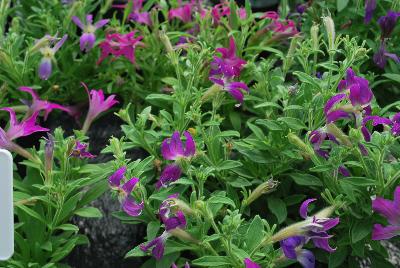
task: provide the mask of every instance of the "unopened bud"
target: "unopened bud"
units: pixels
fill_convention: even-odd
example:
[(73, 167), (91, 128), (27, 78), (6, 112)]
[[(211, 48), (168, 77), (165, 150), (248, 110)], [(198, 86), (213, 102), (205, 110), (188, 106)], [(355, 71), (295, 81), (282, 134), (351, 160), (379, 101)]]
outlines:
[(328, 125), (327, 123), (327, 128), (328, 132), (334, 136), (335, 136), (338, 141), (346, 146), (351, 147), (352, 145), (351, 141), (350, 140), (346, 134), (344, 134), (342, 130), (337, 127), (334, 123), (329, 123)]
[(303, 142), (298, 136), (293, 133), (289, 133), (287, 136), (289, 142), (297, 147), (303, 152), (307, 154), (310, 156), (314, 154), (314, 150), (308, 145)]
[(191, 236), (189, 233), (184, 230), (180, 228), (177, 228), (167, 231), (172, 235), (184, 241), (186, 241), (198, 244), (200, 241)]
[(46, 139), (45, 148), (45, 168), (46, 174), (50, 174), (52, 172), (54, 153), (54, 137), (50, 134), (48, 134), (48, 138)]
[(336, 49), (335, 46), (335, 40), (336, 36), (335, 31), (335, 27), (334, 22), (330, 16), (327, 16), (322, 18), (324, 23), (328, 39), (329, 49), (330, 50), (332, 51)]
[(164, 45), (166, 49), (167, 53), (173, 53), (174, 51), (171, 43), (170, 40), (166, 34), (165, 31), (161, 31), (160, 30), (159, 35), (161, 41)]
[(312, 43), (314, 52), (315, 50), (316, 52), (319, 48), (319, 25), (317, 24), (313, 24), (310, 31), (311, 35)]
[(222, 86), (217, 84), (213, 84), (204, 94), (201, 99), (203, 103), (209, 99), (219, 92), (223, 90)]
[(171, 198), (169, 199), (170, 203), (170, 207), (174, 207), (178, 210), (183, 211), (185, 215), (195, 215), (195, 212), (188, 204), (181, 200), (176, 198)]
[(256, 200), (261, 196), (264, 194), (270, 193), (275, 190), (279, 183), (279, 182), (272, 179), (269, 179), (269, 180), (265, 182), (260, 184), (250, 195), (244, 202), (245, 205), (249, 205)]

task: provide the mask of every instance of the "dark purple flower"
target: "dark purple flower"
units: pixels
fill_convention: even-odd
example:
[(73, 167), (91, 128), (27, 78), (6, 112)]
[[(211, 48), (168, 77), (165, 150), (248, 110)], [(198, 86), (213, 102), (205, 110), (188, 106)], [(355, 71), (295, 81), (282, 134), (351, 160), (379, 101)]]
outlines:
[(388, 58), (393, 60), (397, 63), (400, 63), (400, 59), (396, 54), (388, 52), (385, 47), (385, 43), (386, 42), (382, 41), (380, 46), (377, 52), (374, 54), (373, 59), (374, 63), (383, 70), (386, 65), (387, 61)]
[(398, 136), (400, 135), (400, 113), (398, 113), (393, 116), (392, 121), (393, 125), (391, 131), (393, 135)]
[(301, 15), (307, 10), (308, 6), (307, 4), (298, 4), (296, 7), (296, 11)]
[(159, 179), (156, 184), (156, 188), (159, 189), (162, 187), (166, 187), (171, 183), (179, 179), (181, 175), (182, 172), (180, 167), (178, 165), (174, 164), (169, 164), (171, 165), (167, 165), (162, 172)]
[(16, 117), (15, 111), (11, 108), (6, 107), (0, 109), (8, 112), (10, 117), (8, 130), (6, 131), (2, 128), (0, 128), (0, 148), (9, 150), (14, 146), (12, 141), (20, 137), (28, 136), (35, 132), (44, 131), (49, 131), (49, 129), (41, 127), (35, 124), (38, 116), (38, 112), (33, 113), (30, 117), (19, 122)]
[(345, 177), (350, 177), (351, 175), (350, 171), (344, 166), (342, 165), (343, 166), (339, 166), (338, 170), (340, 174), (341, 174)]
[(81, 159), (86, 158), (94, 158), (95, 156), (96, 155), (92, 155), (89, 151), (88, 153), (87, 148), (88, 145), (80, 142), (80, 141), (77, 140), (75, 144), (75, 146), (72, 150), (70, 154), (70, 157), (79, 158)]
[(244, 261), (245, 268), (261, 268), (261, 266), (254, 262), (249, 258), (245, 258)]
[(382, 125), (391, 125), (392, 123), (393, 122), (389, 119), (377, 116), (367, 116), (363, 119), (362, 124), (361, 131), (364, 137), (365, 141), (369, 142), (371, 139), (371, 135), (369, 131), (366, 126), (366, 124), (370, 121), (371, 121), (373, 126)]
[[(68, 35), (64, 35), (55, 45), (54, 43), (57, 39), (56, 35), (55, 37), (54, 37), (47, 35), (41, 39), (37, 42), (37, 47), (40, 51), (42, 55), (43, 56), (39, 65), (38, 73), (40, 78), (44, 80), (46, 80), (50, 77), (52, 70), (52, 61), (54, 60), (54, 56), (55, 54), (60, 48), (64, 43), (68, 37)], [(54, 45), (52, 48), (51, 46), (53, 43)]]
[(94, 24), (93, 23), (93, 15), (89, 13), (86, 17), (86, 24), (82, 23), (82, 22), (78, 17), (74, 16), (71, 18), (74, 23), (83, 31), (82, 35), (80, 38), (80, 47), (81, 51), (85, 51), (87, 52), (92, 49), (96, 40), (95, 31), (100, 28), (107, 24), (109, 21), (108, 19), (104, 19), (100, 20)]
[(375, 224), (373, 228), (372, 235), (372, 240), (384, 240), (392, 238), (392, 237), (400, 235), (400, 186), (397, 186), (394, 192), (394, 201), (389, 200), (379, 197), (372, 201), (372, 209), (386, 218), (389, 224), (388, 226), (383, 226), (380, 224)]
[(376, 8), (376, 0), (366, 0), (365, 3), (365, 10), (364, 23), (367, 24), (371, 21), (373, 14)]
[(349, 99), (353, 106), (360, 106), (364, 107), (367, 105), (369, 105), (373, 97), (372, 91), (369, 87), (368, 80), (364, 78), (356, 76), (354, 72), (351, 68), (348, 68), (346, 78), (345, 80), (341, 80), (338, 86), (339, 91), (349, 91)]
[(310, 251), (308, 250), (302, 249), (302, 247), (306, 242), (305, 237), (301, 236), (293, 236), (281, 241), (280, 240), (280, 245), (283, 252), (285, 256), (289, 259), (296, 260), (305, 268), (314, 268), (315, 266), (315, 258), (314, 254)]
[(171, 234), (166, 231), (164, 231), (161, 236), (159, 236), (154, 239), (146, 244), (144, 244), (140, 245), (140, 249), (145, 252), (146, 252), (150, 249), (152, 249), (152, 255), (153, 255), (155, 259), (159, 260), (163, 257), (165, 248), (165, 244), (167, 240), (171, 235)]
[(29, 107), (29, 113), (30, 115), (40, 111), (44, 110), (44, 119), (46, 120), (50, 112), (54, 109), (58, 109), (69, 113), (70, 109), (61, 105), (44, 100), (41, 100), (38, 94), (32, 88), (23, 86), (18, 89), (20, 90), (29, 93), (32, 97), (32, 102), (24, 101)]
[(110, 185), (110, 186), (115, 187), (119, 187), (120, 185), (121, 180), (123, 179), (127, 170), (127, 168), (126, 166), (122, 166), (110, 176), (108, 180)]
[(184, 146), (182, 141), (183, 140), (181, 140), (179, 131), (175, 131), (171, 137), (166, 139), (162, 142), (161, 148), (161, 152), (165, 160), (176, 160), (180, 158), (188, 158), (194, 156), (196, 150), (196, 146), (194, 141), (192, 137), (188, 131), (183, 132), (185, 137), (186, 137), (186, 141)]
[(378, 19), (378, 22), (380, 26), (381, 30), (381, 39), (388, 38), (389, 38), (394, 29), (396, 25), (397, 19), (399, 15), (400, 14), (390, 10), (389, 10), (386, 16), (383, 16)]

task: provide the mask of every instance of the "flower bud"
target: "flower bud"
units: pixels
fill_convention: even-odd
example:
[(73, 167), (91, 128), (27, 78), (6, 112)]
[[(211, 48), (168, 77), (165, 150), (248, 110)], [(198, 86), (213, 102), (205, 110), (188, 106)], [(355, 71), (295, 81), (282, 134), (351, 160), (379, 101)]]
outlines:
[(313, 24), (310, 31), (311, 35), (312, 43), (314, 52), (315, 50), (316, 52), (319, 48), (319, 25), (317, 24)]
[(272, 179), (269, 179), (269, 180), (265, 182), (260, 184), (250, 195), (245, 201), (244, 199), (244, 205), (249, 205), (257, 199), (262, 195), (265, 194), (270, 193), (275, 190), (279, 183), (279, 182)]
[(45, 148), (45, 170), (46, 174), (50, 174), (52, 172), (54, 153), (54, 137), (50, 134), (48, 134), (48, 138), (46, 139)]
[(198, 244), (200, 241), (196, 240), (198, 239), (193, 238), (191, 234), (190, 234), (184, 230), (180, 228), (174, 228), (176, 229), (169, 230), (169, 233), (174, 236), (184, 241), (186, 241)]
[(175, 207), (178, 210), (183, 211), (185, 215), (195, 215), (195, 212), (188, 204), (181, 200), (176, 198), (170, 198), (169, 201), (170, 201), (170, 205), (171, 207)]
[(309, 156), (313, 155), (314, 154), (314, 150), (309, 146), (302, 141), (298, 136), (293, 133), (289, 133), (287, 136), (289, 142), (297, 147), (303, 152), (304, 152)]
[(167, 53), (172, 53), (174, 51), (171, 43), (170, 40), (166, 34), (165, 31), (161, 31), (160, 30), (159, 35), (161, 41), (164, 45), (166, 49)]
[(346, 134), (344, 134), (342, 130), (337, 127), (334, 123), (329, 123), (328, 125), (327, 123), (327, 128), (328, 132), (335, 136), (338, 141), (346, 146), (351, 147), (352, 145), (351, 141), (350, 140)]
[(324, 23), (328, 39), (329, 49), (331, 51), (336, 49), (335, 46), (335, 38), (336, 40), (335, 27), (334, 22), (330, 16), (327, 16), (322, 18)]

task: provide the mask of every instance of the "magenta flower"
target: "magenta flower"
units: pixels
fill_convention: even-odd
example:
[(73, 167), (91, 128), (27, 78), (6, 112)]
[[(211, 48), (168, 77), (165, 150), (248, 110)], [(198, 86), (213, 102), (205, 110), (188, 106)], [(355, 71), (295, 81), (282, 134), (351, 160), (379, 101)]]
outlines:
[(306, 237), (300, 236), (293, 236), (281, 241), (280, 242), (281, 248), (286, 258), (294, 260), (296, 260), (305, 268), (314, 268), (315, 266), (315, 258), (314, 254), (310, 251), (305, 249), (302, 249), (302, 246), (306, 243), (305, 238)]
[(376, 8), (376, 0), (366, 0), (365, 3), (365, 10), (364, 23), (367, 24), (371, 21), (373, 14)]
[(349, 91), (349, 98), (353, 106), (357, 106), (357, 105), (365, 107), (367, 105), (369, 105), (373, 97), (373, 94), (369, 86), (368, 80), (364, 78), (356, 76), (353, 70), (350, 67), (347, 71), (346, 80), (341, 80), (338, 86), (339, 91)]
[(156, 188), (159, 189), (163, 187), (168, 187), (169, 184), (173, 182), (178, 180), (180, 177), (182, 172), (180, 167), (178, 165), (174, 164), (169, 164), (171, 165), (167, 165), (162, 172), (159, 179), (156, 184)]
[(41, 100), (39, 96), (36, 91), (35, 92), (32, 88), (23, 86), (18, 89), (20, 90), (29, 93), (32, 97), (32, 101), (22, 101), (29, 107), (29, 111), (28, 114), (31, 115), (37, 112), (44, 110), (44, 119), (46, 120), (49, 114), (53, 109), (57, 109), (70, 113), (70, 109), (61, 105), (49, 102), (50, 101)]
[(106, 34), (106, 40), (100, 43), (99, 47), (101, 48), (101, 54), (97, 64), (99, 64), (109, 55), (113, 55), (117, 58), (123, 56), (129, 60), (130, 60), (132, 64), (135, 63), (135, 53), (137, 45), (142, 47), (143, 43), (139, 41), (144, 37), (142, 36), (135, 37), (137, 31), (132, 31), (132, 32), (125, 34), (114, 33), (114, 34)]
[[(133, 3), (132, 8), (132, 12), (129, 14), (128, 19), (137, 22), (141, 24), (146, 24), (144, 25), (151, 26), (152, 24), (151, 18), (149, 12), (143, 12), (141, 11), (143, 7), (143, 0), (131, 0)], [(125, 9), (127, 5), (128, 4), (125, 4), (121, 5), (113, 5), (113, 7)]]
[(108, 19), (104, 19), (100, 20), (93, 25), (93, 15), (89, 13), (86, 17), (86, 24), (82, 23), (82, 22), (78, 17), (74, 16), (71, 18), (74, 23), (83, 31), (82, 35), (80, 38), (80, 47), (81, 51), (85, 51), (87, 52), (92, 49), (94, 45), (96, 40), (95, 31), (100, 28), (107, 24), (109, 21)]
[(75, 144), (75, 146), (72, 150), (70, 154), (70, 157), (79, 158), (81, 159), (86, 158), (92, 158), (97, 157), (86, 150), (88, 145), (80, 142), (80, 141), (77, 140)]
[(42, 55), (43, 56), (39, 65), (38, 73), (40, 78), (44, 80), (47, 80), (50, 76), (52, 72), (52, 61), (55, 61), (54, 56), (55, 54), (60, 48), (64, 43), (68, 37), (68, 35), (64, 35), (52, 48), (51, 46), (57, 39), (57, 37), (52, 37), (48, 35), (45, 36), (45, 37), (38, 41), (38, 43), (40, 43), (44, 44), (43, 47), (40, 47), (40, 51)]
[(92, 89), (89, 93), (89, 90), (87, 86), (82, 82), (83, 87), (84, 87), (88, 94), (89, 98), (89, 110), (86, 116), (86, 117), (82, 130), (86, 133), (92, 123), (101, 113), (106, 111), (119, 102), (115, 100), (115, 95), (110, 95), (106, 100), (102, 90), (96, 90)]
[(393, 201), (385, 199), (381, 197), (377, 197), (376, 199), (372, 201), (372, 209), (376, 212), (380, 214), (387, 219), (389, 225), (383, 226), (380, 224), (375, 224), (373, 227), (372, 236), (372, 240), (385, 240), (400, 235), (400, 186), (397, 186), (394, 192), (394, 199)]
[(289, 19), (281, 20), (278, 13), (274, 11), (267, 11), (261, 18), (267, 19), (271, 20), (267, 27), (257, 32), (257, 36), (261, 36), (268, 32), (272, 32), (272, 36), (271, 41), (277, 41), (291, 37), (299, 33), (297, 29), (296, 24), (294, 21)]
[(11, 108), (6, 107), (1, 109), (0, 110), (7, 111), (10, 117), (8, 130), (6, 131), (2, 128), (0, 128), (0, 148), (6, 149), (8, 150), (12, 150), (14, 146), (13, 140), (17, 139), (17, 138), (31, 135), (33, 133), (43, 131), (49, 131), (49, 129), (36, 125), (36, 121), (38, 116), (38, 112), (33, 113), (30, 117), (19, 122), (16, 117), (15, 111)]
[(364, 137), (365, 141), (369, 142), (371, 139), (371, 134), (367, 128), (366, 125), (370, 120), (372, 122), (372, 126), (383, 125), (392, 125), (392, 121), (389, 119), (377, 116), (366, 116), (363, 120), (362, 124), (361, 131)]
[(140, 179), (136, 178), (132, 178), (121, 185), (124, 178), (127, 170), (126, 165), (120, 168), (109, 177), (108, 181), (111, 188), (118, 192), (118, 198), (121, 204), (123, 210), (129, 215), (135, 217), (140, 216), (143, 210), (144, 206), (144, 202), (137, 203), (131, 195)]
[(382, 41), (380, 46), (377, 52), (374, 54), (373, 59), (374, 63), (383, 70), (386, 65), (387, 61), (387, 59), (391, 59), (395, 61), (396, 63), (400, 63), (400, 59), (396, 54), (388, 52), (385, 47), (385, 41)]
[(171, 8), (168, 13), (168, 19), (171, 20), (175, 18), (179, 19), (180, 20), (185, 23), (191, 22), (192, 18), (192, 5), (191, 3), (188, 3), (184, 4), (179, 7), (175, 8)]
[(397, 13), (393, 11), (389, 10), (386, 16), (383, 16), (378, 19), (378, 24), (380, 25), (381, 31), (381, 39), (388, 38), (389, 38), (394, 29), (395, 28), (398, 16), (400, 16), (400, 13)]
[(261, 268), (261, 266), (254, 262), (249, 258), (245, 258), (244, 261), (245, 268)]
[[(223, 17), (229, 17), (231, 13), (230, 7), (230, 3), (227, 1), (223, 1), (223, 2), (214, 6), (211, 10), (211, 15), (215, 26), (218, 25)], [(241, 20), (242, 20), (246, 19), (247, 15), (246, 11), (244, 8), (240, 8), (237, 10), (237, 14)]]
[(188, 158), (194, 156), (196, 150), (196, 146), (194, 141), (192, 137), (188, 131), (183, 132), (185, 137), (186, 137), (186, 141), (184, 146), (182, 141), (183, 140), (181, 140), (179, 131), (175, 131), (171, 137), (166, 139), (162, 142), (161, 149), (162, 156), (167, 160), (176, 160), (182, 158)]
[(393, 135), (398, 136), (400, 135), (400, 113), (398, 113), (393, 116), (392, 121), (393, 125), (391, 131)]

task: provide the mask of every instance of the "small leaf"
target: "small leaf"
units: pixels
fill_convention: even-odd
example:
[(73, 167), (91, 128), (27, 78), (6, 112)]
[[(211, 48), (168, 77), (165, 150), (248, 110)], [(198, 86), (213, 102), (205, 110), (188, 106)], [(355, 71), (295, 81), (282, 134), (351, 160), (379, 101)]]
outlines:
[(290, 175), (295, 182), (295, 183), (299, 185), (310, 186), (323, 186), (323, 185), (319, 178), (309, 174), (305, 174), (297, 173), (296, 174), (292, 174)]
[(337, 0), (337, 11), (340, 12), (345, 9), (349, 2), (349, 0)]
[(203, 256), (203, 257), (193, 260), (192, 263), (194, 265), (204, 267), (214, 267), (227, 266), (232, 267), (232, 262), (231, 264), (230, 258), (223, 256)]
[(236, 208), (234, 201), (227, 197), (221, 196), (211, 196), (213, 197), (209, 198), (208, 202), (214, 204), (226, 204), (232, 206), (232, 208)]
[(268, 207), (271, 211), (276, 217), (278, 221), (278, 223), (280, 223), (284, 222), (287, 216), (287, 211), (285, 201), (284, 203), (281, 199), (274, 197), (269, 197), (268, 200)]
[(250, 224), (246, 234), (246, 238), (245, 239), (247, 248), (250, 253), (259, 243), (260, 243), (263, 238), (263, 234), (264, 226), (261, 218), (257, 215), (256, 215)]
[(102, 213), (101, 212), (98, 208), (92, 207), (83, 207), (85, 208), (81, 208), (77, 210), (76, 210), (74, 214), (75, 214), (82, 217), (89, 218), (100, 218), (102, 217)]

